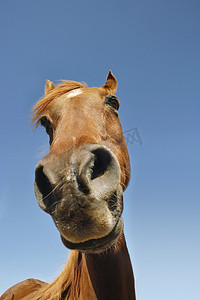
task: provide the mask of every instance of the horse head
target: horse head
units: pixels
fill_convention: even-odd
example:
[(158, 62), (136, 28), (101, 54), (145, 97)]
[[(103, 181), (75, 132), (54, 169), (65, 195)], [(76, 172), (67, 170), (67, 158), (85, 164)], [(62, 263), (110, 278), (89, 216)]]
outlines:
[(35, 193), (40, 207), (46, 212), (51, 215), (60, 233), (62, 241), (67, 248), (96, 253), (109, 248), (115, 244), (123, 230), (122, 212), (123, 208), (123, 193), (129, 181), (130, 167), (129, 157), (118, 114), (119, 100), (115, 95), (117, 87), (116, 79), (110, 70), (105, 84), (100, 87), (88, 87), (84, 84), (72, 81), (64, 81), (56, 87), (51, 81), (46, 81), (45, 96), (34, 106), (33, 121), (45, 127), (50, 143), (50, 152), (37, 164), (35, 172)]

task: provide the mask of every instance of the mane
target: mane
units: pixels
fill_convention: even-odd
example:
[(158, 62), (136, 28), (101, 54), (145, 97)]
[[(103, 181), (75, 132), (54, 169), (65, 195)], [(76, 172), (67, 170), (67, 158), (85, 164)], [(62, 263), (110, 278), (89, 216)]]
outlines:
[(78, 299), (80, 292), (80, 275), (81, 271), (80, 264), (82, 258), (80, 253), (77, 252), (79, 251), (73, 251), (70, 256), (64, 269), (60, 275), (50, 284), (46, 284), (36, 295), (34, 299), (37, 300), (63, 300)]
[(39, 119), (42, 114), (51, 101), (73, 90), (80, 88), (85, 88), (88, 86), (84, 83), (82, 83), (74, 81), (62, 80), (57, 86), (48, 93), (43, 96), (34, 106), (33, 108), (32, 119), (33, 124), (34, 122), (34, 127), (37, 127), (39, 123)]

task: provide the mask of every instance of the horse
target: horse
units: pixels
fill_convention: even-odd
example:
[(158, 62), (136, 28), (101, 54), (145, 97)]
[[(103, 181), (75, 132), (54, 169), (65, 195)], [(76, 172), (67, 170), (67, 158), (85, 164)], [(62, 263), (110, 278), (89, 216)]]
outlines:
[(47, 79), (45, 86), (45, 95), (34, 105), (32, 120), (36, 128), (40, 123), (46, 130), (49, 137), (50, 151), (36, 166), (34, 188), (39, 207), (51, 216), (58, 230), (63, 244), (71, 250), (66, 266), (60, 275), (51, 283), (47, 283), (34, 279), (29, 279), (15, 285), (1, 296), (0, 300), (52, 300), (136, 300), (133, 270), (125, 240), (122, 214), (123, 208), (123, 193), (128, 184), (130, 176), (130, 160), (118, 113), (119, 107), (119, 101), (115, 94), (117, 89), (117, 80), (110, 70), (105, 84), (100, 87), (89, 87), (84, 83), (73, 81), (63, 81), (56, 85)]

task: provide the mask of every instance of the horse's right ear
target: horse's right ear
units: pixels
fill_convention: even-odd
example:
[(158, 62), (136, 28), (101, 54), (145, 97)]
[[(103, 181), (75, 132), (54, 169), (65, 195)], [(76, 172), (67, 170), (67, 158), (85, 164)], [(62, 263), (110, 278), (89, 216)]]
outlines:
[(110, 69), (108, 76), (107, 75), (107, 80), (105, 84), (102, 87), (108, 90), (109, 93), (114, 94), (116, 93), (117, 87), (117, 81), (111, 70)]
[(49, 93), (49, 92), (55, 88), (54, 83), (49, 80), (46, 80), (45, 89), (45, 95)]

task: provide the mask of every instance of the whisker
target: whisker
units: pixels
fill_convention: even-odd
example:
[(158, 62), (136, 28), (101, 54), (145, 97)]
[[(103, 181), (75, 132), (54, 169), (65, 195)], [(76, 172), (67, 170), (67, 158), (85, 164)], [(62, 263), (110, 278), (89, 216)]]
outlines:
[(43, 196), (43, 200), (44, 200), (50, 196), (59, 186), (61, 183), (59, 182), (53, 189), (51, 192), (44, 197)]

